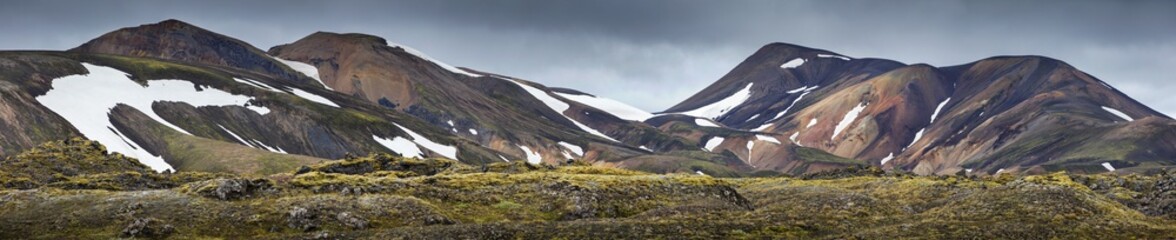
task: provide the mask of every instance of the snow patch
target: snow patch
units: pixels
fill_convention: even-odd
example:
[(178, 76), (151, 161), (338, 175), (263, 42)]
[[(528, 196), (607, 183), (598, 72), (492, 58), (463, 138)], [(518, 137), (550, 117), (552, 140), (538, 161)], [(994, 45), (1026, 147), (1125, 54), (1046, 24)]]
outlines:
[(795, 58), (781, 65), (780, 67), (784, 69), (794, 68), (798, 67), (802, 65), (806, 62), (806, 60), (802, 58)]
[(810, 92), (820, 87), (820, 86), (807, 86), (803, 87), (787, 91), (786, 93), (791, 94), (793, 94), (801, 92)]
[(921, 139), (923, 135), (926, 128), (923, 128), (918, 131), (912, 141), (910, 142), (906, 148), (908, 148), (912, 146)]
[(939, 103), (931, 117), (930, 123), (932, 123), (936, 120), (942, 109), (951, 99), (950, 97), (946, 99), (943, 102)]
[(216, 125), (221, 128), (223, 131), (227, 133), (236, 140), (241, 143), (245, 144), (246, 146), (253, 147), (252, 145), (244, 140), (236, 134), (219, 124)]
[(704, 149), (708, 151), (712, 151), (717, 147), (724, 141), (724, 137), (713, 137), (706, 142), (705, 145)]
[(817, 124), (817, 123), (819, 119), (815, 117), (807, 124), (806, 128), (810, 128)]
[(822, 58), (836, 58), (848, 61), (852, 59), (851, 58), (844, 56), (838, 55), (822, 54), (818, 54), (817, 57)]
[(865, 109), (866, 105), (863, 103), (855, 107), (848, 112), (846, 114), (841, 121), (837, 124), (831, 137), (829, 138), (833, 139), (841, 132), (853, 122), (856, 120), (861, 111)]
[(1105, 162), (1101, 164), (1103, 167), (1109, 171), (1114, 171), (1116, 170), (1109, 162)]
[(711, 119), (715, 119), (732, 109), (738, 106), (750, 98), (751, 94), (751, 89), (754, 83), (749, 83), (746, 87), (723, 99), (702, 107), (697, 108), (691, 111), (681, 112), (682, 114)]
[(880, 164), (884, 165), (885, 164), (889, 161), (893, 159), (894, 157), (894, 153), (890, 153), (887, 157), (882, 158)]
[(765, 141), (777, 144), (782, 144), (776, 138), (772, 136), (762, 135), (756, 135), (756, 137), (758, 140)]
[(325, 88), (332, 91), (334, 90), (322, 81), (318, 70), (315, 66), (305, 63), (291, 60), (287, 60), (272, 56), (270, 57), (272, 58), (296, 71), (301, 73), (315, 80), (321, 84)]
[(402, 130), (407, 133), (412, 137), (412, 141), (418, 145), (443, 156), (450, 159), (458, 160), (457, 155), (457, 150), (455, 147), (441, 144), (435, 142), (413, 131), (398, 124), (394, 123), (393, 124)]
[(448, 120), (446, 123), (450, 126), (452, 127), (454, 126), (454, 122), (452, 120)]
[(473, 135), (478, 135), (478, 131), (476, 129), (470, 128), (472, 129), (468, 129), (468, 132)]
[(632, 121), (643, 121), (654, 116), (653, 114), (632, 106), (612, 99), (602, 98), (585, 95), (581, 95), (562, 93), (556, 93), (557, 95), (592, 107), (609, 113), (619, 118)]
[(583, 149), (579, 146), (564, 142), (560, 141), (562, 142), (558, 142), (558, 144), (571, 151), (576, 155), (579, 156), (583, 156), (584, 154)]
[(799, 136), (800, 132), (798, 131), (796, 132), (794, 132), (789, 138), (792, 142), (799, 146), (803, 146), (802, 144), (797, 141), (797, 137)]
[(263, 149), (267, 150), (271, 152), (286, 154), (289, 154), (282, 149), (269, 146), (260, 141), (251, 139), (250, 141), (254, 143), (260, 148)]
[[(87, 138), (105, 144), (111, 152), (117, 152), (136, 159), (157, 171), (175, 170), (160, 157), (144, 150), (118, 132), (108, 120), (107, 114), (118, 104), (125, 104), (136, 109), (157, 122), (181, 133), (192, 135), (183, 129), (166, 121), (154, 112), (151, 106), (154, 102), (161, 101), (183, 102), (196, 107), (205, 106), (244, 106), (253, 98), (246, 96), (235, 95), (214, 88), (204, 87), (202, 91), (196, 91), (196, 85), (191, 82), (179, 80), (148, 80), (145, 87), (129, 79), (128, 74), (113, 68), (82, 63), (90, 74), (66, 76), (52, 81), (52, 89), (44, 95), (35, 97), (37, 101), (65, 119)], [(269, 109), (262, 107), (250, 107), (260, 114), (268, 113)]]
[(395, 137), (391, 140), (374, 135), (371, 137), (378, 143), (388, 149), (404, 157), (411, 157), (420, 158), (424, 156), (423, 152), (419, 148), (416, 144), (409, 140), (405, 139), (401, 137)]
[(562, 115), (582, 130), (589, 133), (615, 142), (620, 142), (612, 138), (573, 119), (564, 115), (565, 111), (570, 108), (570, 105), (552, 96), (546, 92), (537, 88), (528, 85), (516, 80), (511, 79), (501, 78), (513, 83), (522, 88), (527, 92), (553, 110)]
[(290, 88), (291, 90), (287, 91), (271, 87), (263, 83), (253, 80), (248, 79), (234, 78), (234, 80), (238, 82), (265, 90), (273, 92), (283, 92), (293, 94), (301, 98), (311, 101), (330, 106), (334, 107), (339, 108), (340, 106), (329, 100), (323, 97), (316, 94), (310, 93), (300, 89), (294, 88)]
[(391, 42), (388, 42), (389, 46), (403, 49), (404, 51), (424, 60), (431, 62), (451, 72), (460, 74), (472, 77), (481, 77), (483, 76), (465, 71), (453, 66), (440, 61), (438, 61), (413, 48)]
[(310, 93), (300, 89), (292, 88), (290, 93), (307, 100), (325, 105), (334, 107), (339, 108), (340, 106), (329, 100), (323, 97), (316, 94)]
[(709, 127), (721, 127), (709, 119), (696, 118), (695, 121), (696, 125), (700, 126)]
[(651, 151), (652, 153), (652, 150), (643, 145), (641, 146), (639, 146), (639, 148), (647, 151)]
[(1119, 110), (1105, 106), (1102, 106), (1102, 109), (1115, 115), (1129, 122), (1134, 121), (1134, 118), (1133, 118)]
[(525, 155), (526, 153), (527, 162), (533, 164), (538, 164), (542, 162), (542, 159), (541, 155), (537, 152), (533, 152), (529, 147), (521, 145), (518, 145), (519, 148), (524, 151)]
[(754, 141), (748, 141), (746, 146), (748, 151), (748, 155), (747, 155), (749, 160), (748, 160), (749, 162), (752, 155), (752, 152), (754, 148)]

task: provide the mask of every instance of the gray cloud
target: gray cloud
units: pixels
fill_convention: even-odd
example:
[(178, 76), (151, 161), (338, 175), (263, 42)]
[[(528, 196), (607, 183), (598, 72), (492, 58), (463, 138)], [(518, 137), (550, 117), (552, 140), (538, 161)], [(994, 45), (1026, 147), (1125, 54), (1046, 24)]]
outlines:
[(1106, 81), (1135, 98), (1169, 115), (1176, 115), (1176, 99), (1167, 96), (1176, 91), (1172, 69), (1176, 69), (1176, 23), (1176, 1), (692, 1), (522, 1), (417, 1), (256, 1), (239, 3), (235, 1), (47, 1), (8, 3), (0, 11), (0, 49), (67, 49), (114, 29), (176, 18), (247, 41), (263, 49), (296, 40), (315, 31), (358, 32), (377, 35), (418, 49), (451, 64), (520, 77), (553, 86), (569, 87), (624, 101), (653, 112), (662, 110), (712, 83), (761, 46), (770, 42), (786, 42), (825, 49), (857, 57), (876, 57), (937, 65), (961, 64), (996, 55), (1043, 55), (1061, 59)]

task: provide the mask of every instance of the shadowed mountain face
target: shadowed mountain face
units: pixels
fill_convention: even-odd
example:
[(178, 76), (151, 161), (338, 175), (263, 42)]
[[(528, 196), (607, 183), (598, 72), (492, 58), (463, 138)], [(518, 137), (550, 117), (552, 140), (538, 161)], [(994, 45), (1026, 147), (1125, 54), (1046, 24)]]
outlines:
[(265, 55), (263, 51), (245, 42), (198, 27), (178, 20), (166, 20), (158, 23), (120, 29), (103, 35), (69, 51), (73, 52), (109, 54), (164, 59), (188, 63), (245, 69), (280, 79), (299, 83), (312, 84), (311, 80), (300, 75), (281, 63)]
[(1176, 124), (1173, 120), (1135, 101), (1103, 82), (1057, 60), (1034, 56), (996, 57), (958, 66), (936, 67), (921, 64), (907, 65), (888, 60), (856, 59), (825, 51), (783, 44), (770, 44), (763, 48), (713, 85), (666, 111), (715, 120), (727, 127), (763, 134), (782, 143), (765, 145), (755, 139), (725, 137), (718, 146), (719, 151), (731, 151), (753, 166), (788, 172), (808, 172), (798, 162), (805, 162), (794, 152), (797, 147), (820, 149), (839, 157), (857, 160), (859, 164), (881, 165), (887, 168), (907, 170), (922, 174), (952, 174), (960, 171), (993, 174), (999, 172), (1039, 172), (1065, 170), (1081, 172), (1122, 171), (1143, 171), (1176, 163), (1172, 142)]
[(373, 35), (318, 32), (265, 52), (242, 41), (175, 20), (112, 31), (67, 52), (0, 52), (0, 127), (14, 130), (0, 132), (0, 153), (14, 154), (43, 142), (78, 135), (102, 142), (113, 150), (139, 159), (152, 168), (262, 174), (286, 171), (308, 164), (355, 154), (388, 152), (410, 157), (448, 158), (471, 164), (510, 161), (558, 164), (577, 158), (597, 165), (660, 172), (700, 173), (715, 176), (741, 176), (778, 172), (796, 175), (854, 166), (875, 166), (924, 174), (1073, 171), (1078, 172), (1147, 172), (1176, 164), (1176, 122), (1140, 104), (1101, 81), (1057, 60), (1032, 56), (996, 57), (958, 66), (940, 67), (878, 59), (859, 59), (829, 51), (779, 43), (766, 45), (715, 83), (662, 113), (653, 114), (581, 91), (552, 87), (510, 76), (451, 66), (420, 52)]

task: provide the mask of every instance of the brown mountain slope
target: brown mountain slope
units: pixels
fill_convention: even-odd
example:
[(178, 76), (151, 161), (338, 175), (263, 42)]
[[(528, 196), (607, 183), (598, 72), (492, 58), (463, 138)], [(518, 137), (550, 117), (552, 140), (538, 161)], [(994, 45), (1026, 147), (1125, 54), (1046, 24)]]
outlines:
[[(1085, 172), (1120, 171), (1142, 171), (1176, 164), (1172, 134), (1176, 122), (1124, 95), (1108, 85), (1060, 61), (1042, 57), (996, 57), (964, 65), (939, 68), (926, 65), (903, 66), (892, 61), (871, 59), (853, 59), (825, 51), (784, 44), (770, 44), (763, 48), (713, 85), (667, 111), (715, 120), (727, 127), (765, 134), (752, 140), (744, 134), (722, 135), (700, 141), (715, 140), (716, 151), (731, 151), (756, 168), (793, 172), (808, 172), (794, 164), (801, 161), (796, 147), (818, 149), (860, 163), (913, 171), (922, 174), (952, 174), (960, 171), (991, 174), (1018, 171), (1038, 172), (1062, 170)], [(767, 136), (784, 144), (763, 144)], [(711, 112), (698, 111), (710, 107)]]

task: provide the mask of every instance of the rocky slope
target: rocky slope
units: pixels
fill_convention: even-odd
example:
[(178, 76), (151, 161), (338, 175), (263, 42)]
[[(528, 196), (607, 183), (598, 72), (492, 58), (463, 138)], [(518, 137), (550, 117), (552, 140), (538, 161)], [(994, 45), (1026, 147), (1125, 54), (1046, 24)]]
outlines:
[(1149, 171), (1174, 164), (1175, 121), (1131, 99), (1107, 84), (1060, 61), (1039, 56), (1011, 56), (990, 58), (959, 66), (937, 67), (923, 64), (909, 65), (883, 59), (858, 59), (823, 50), (778, 43), (765, 46), (717, 82), (648, 122), (657, 125), (715, 121), (724, 128), (739, 130), (734, 134), (702, 134), (698, 139), (719, 151), (731, 152), (755, 168), (794, 173), (812, 172), (814, 166), (800, 154), (802, 149), (817, 149), (862, 165), (879, 165), (885, 168), (927, 174), (1022, 172), (1039, 173), (1063, 170), (1075, 172), (1128, 172)]
[(244, 177), (193, 172), (159, 174), (118, 154), (108, 155), (101, 145), (82, 139), (48, 143), (3, 161), (0, 173), (23, 170), (18, 176), (0, 175), (0, 183), (31, 183), (0, 185), (0, 238), (62, 239), (161, 238), (339, 239), (440, 238), (587, 238), (777, 239), (980, 238), (989, 239), (1038, 238), (1159, 239), (1176, 237), (1175, 173), (1147, 176), (1053, 174), (1015, 178), (1007, 174), (1002, 177), (913, 176), (882, 173), (880, 169), (847, 169), (795, 178), (717, 178), (695, 175), (661, 175), (576, 164), (566, 166), (496, 163), (480, 167), (442, 159), (409, 159), (386, 155), (349, 158), (264, 177)]
[(857, 59), (830, 51), (779, 43), (766, 45), (715, 83), (662, 113), (651, 114), (613, 100), (506, 75), (451, 66), (412, 49), (375, 36), (321, 32), (263, 51), (248, 43), (176, 20), (114, 30), (67, 52), (0, 52), (0, 128), (0, 154), (12, 155), (46, 141), (82, 136), (108, 145), (112, 151), (134, 157), (156, 170), (232, 172), (243, 174), (272, 174), (331, 159), (374, 153), (393, 153), (411, 157), (441, 157), (472, 164), (511, 161), (558, 164), (576, 158), (596, 165), (665, 173), (700, 173), (714, 176), (799, 175), (848, 167), (878, 166), (891, 171), (947, 175), (961, 172), (971, 174), (1074, 172), (1158, 172), (1176, 164), (1176, 121), (1132, 100), (1105, 83), (1058, 60), (1034, 56), (996, 57), (958, 66), (911, 65), (884, 59)]

